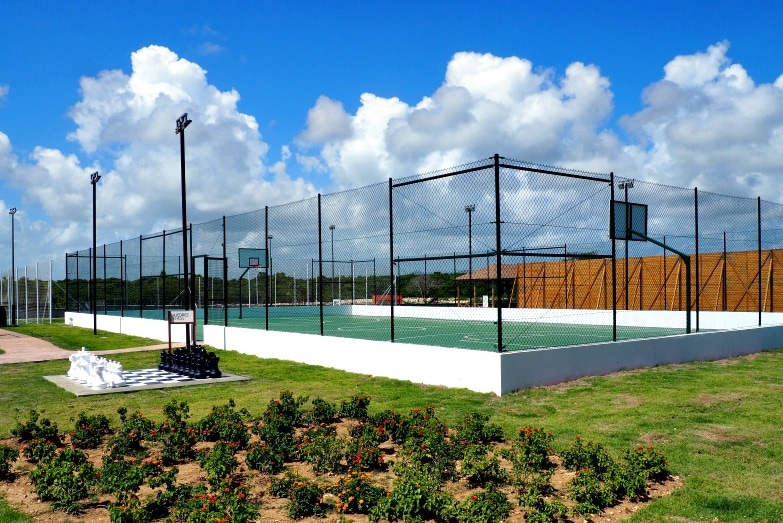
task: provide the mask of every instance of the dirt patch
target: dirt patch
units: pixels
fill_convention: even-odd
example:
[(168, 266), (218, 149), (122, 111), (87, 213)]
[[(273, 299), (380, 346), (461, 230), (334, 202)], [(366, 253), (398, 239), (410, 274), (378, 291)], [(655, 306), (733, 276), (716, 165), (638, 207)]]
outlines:
[(730, 392), (731, 393), (719, 394), (709, 394), (703, 393), (698, 395), (695, 399), (696, 404), (708, 407), (718, 403), (731, 402), (738, 402), (742, 401), (744, 395)]
[[(49, 503), (41, 502), (36, 495), (28, 474), (34, 467), (21, 456), (11, 469), (15, 470), (13, 480), (0, 482), (0, 493), (12, 507), (29, 515), (34, 523), (72, 523), (76, 521), (95, 523), (109, 523), (108, 504), (115, 500), (110, 496), (100, 496), (86, 504), (84, 512), (74, 517), (61, 512), (52, 511)], [(272, 477), (257, 472), (248, 468), (245, 463), (246, 452), (240, 451), (235, 454), (240, 464), (237, 474), (245, 477), (251, 486), (250, 499), (261, 505), (258, 522), (292, 522), (286, 511), (288, 500), (271, 496), (268, 491)], [(650, 483), (646, 500), (624, 501), (606, 510), (596, 521), (616, 522), (629, 518), (649, 501), (668, 495), (683, 485), (679, 477), (670, 477), (661, 483)], [(197, 462), (178, 465), (177, 483), (182, 484), (192, 484), (205, 482), (204, 474)], [(556, 494), (562, 494), (568, 482), (575, 474), (561, 467), (557, 456), (551, 456), (556, 468), (552, 483)], [(443, 488), (458, 500), (463, 500), (476, 491), (463, 480), (447, 483)], [(507, 521), (511, 523), (524, 523), (524, 508), (517, 505), (516, 496), (511, 487), (502, 487), (514, 507)], [(373, 482), (389, 490), (393, 488), (394, 475), (391, 471), (373, 473)], [(309, 465), (299, 462), (287, 464), (289, 469), (309, 478), (316, 478)], [(90, 460), (96, 467), (100, 467), (104, 453), (103, 449), (86, 451)], [(388, 462), (395, 460), (395, 447), (388, 441), (381, 446)], [(369, 518), (364, 515), (348, 514), (346, 519), (354, 523), (369, 523)], [(339, 433), (346, 434), (353, 422), (340, 422), (337, 427)], [(323, 518), (312, 517), (296, 520), (306, 523), (325, 523)], [(322, 482), (333, 483), (338, 479), (332, 475), (318, 476)], [(5, 445), (21, 448), (14, 438), (1, 441)], [(150, 443), (149, 454), (155, 456), (161, 450)], [(145, 487), (137, 494), (143, 500), (150, 490)], [(337, 515), (333, 514), (327, 520), (336, 520)], [(510, 469), (510, 463), (504, 462), (502, 466)], [(213, 445), (201, 443), (196, 448)], [(583, 521), (580, 517), (572, 521)]]
[(723, 443), (742, 441), (743, 437), (735, 433), (736, 429), (732, 427), (722, 426), (711, 426), (695, 433), (698, 436), (710, 442)]

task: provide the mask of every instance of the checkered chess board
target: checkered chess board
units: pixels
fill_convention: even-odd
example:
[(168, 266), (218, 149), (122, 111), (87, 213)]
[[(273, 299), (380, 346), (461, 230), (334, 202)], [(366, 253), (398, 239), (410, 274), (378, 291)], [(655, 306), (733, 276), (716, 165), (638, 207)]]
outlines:
[(147, 385), (170, 384), (175, 384), (194, 380), (190, 377), (152, 368), (150, 369), (128, 370), (123, 372), (122, 376), (126, 383), (125, 387), (131, 387)]

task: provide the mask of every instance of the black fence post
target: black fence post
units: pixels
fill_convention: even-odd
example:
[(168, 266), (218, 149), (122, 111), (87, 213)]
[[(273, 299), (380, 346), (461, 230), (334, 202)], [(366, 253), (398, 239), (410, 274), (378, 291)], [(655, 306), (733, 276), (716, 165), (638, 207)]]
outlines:
[[(139, 237), (139, 303), (139, 317), (143, 319), (143, 237), (141, 234)], [(184, 282), (186, 286), (188, 282)]]
[(698, 196), (698, 188), (694, 188), (694, 199), (695, 227), (694, 231), (695, 241), (695, 293), (696, 323), (695, 328), (697, 333), (699, 330), (700, 302), (700, 267), (699, 244), (699, 219)]
[(124, 309), (126, 296), (125, 269), (125, 259), (123, 247), (123, 242), (121, 239), (119, 243), (120, 255), (119, 261), (120, 279), (120, 316), (124, 318)]
[(390, 341), (394, 342), (395, 333), (394, 326), (394, 309), (396, 298), (396, 291), (395, 278), (393, 238), (394, 238), (393, 219), (393, 183), (392, 178), (389, 178), (388, 183), (389, 211), (389, 233), (390, 279), (390, 336)]
[[(616, 240), (611, 237), (612, 280), (612, 315), (613, 319), (612, 328), (612, 341), (617, 341), (617, 311), (616, 288)], [(614, 214), (614, 205), (615, 195), (614, 190), (615, 186), (614, 181), (614, 174), (612, 171), (610, 174), (610, 214), (609, 212), (610, 227), (613, 227), (615, 221)]]
[(500, 156), (496, 153), (494, 156), (494, 171), (495, 193), (495, 219), (496, 249), (496, 271), (497, 327), (497, 351), (502, 353), (503, 349), (502, 301), (502, 275), (501, 264), (502, 260), (501, 249), (501, 220), (500, 197)]
[(167, 274), (166, 271), (166, 233), (165, 228), (162, 232), (162, 275), (163, 280), (162, 285), (162, 319), (165, 320), (167, 319), (166, 312), (166, 302), (167, 304), (166, 287)]
[(761, 199), (759, 195), (757, 198), (757, 233), (758, 255), (758, 325), (761, 326), (762, 322), (762, 311), (763, 307), (762, 300), (762, 242), (761, 219)]
[(318, 221), (317, 225), (318, 235), (318, 272), (317, 290), (319, 306), (319, 313), (320, 333), (323, 337), (324, 333), (323, 286), (323, 274), (322, 229), (322, 197), (320, 193), (318, 195)]
[(222, 221), (222, 241), (223, 271), (223, 284), (224, 312), (224, 326), (228, 328), (229, 324), (228, 318), (229, 300), (228, 288), (229, 286), (228, 277), (227, 238), (226, 231), (226, 217), (224, 214)]
[[(270, 272), (269, 233), (269, 207), (265, 205), (264, 234), (265, 258), (265, 329), (269, 331), (269, 318), (270, 296), (269, 290), (270, 288)], [(320, 193), (319, 195), (319, 213), (320, 211)]]

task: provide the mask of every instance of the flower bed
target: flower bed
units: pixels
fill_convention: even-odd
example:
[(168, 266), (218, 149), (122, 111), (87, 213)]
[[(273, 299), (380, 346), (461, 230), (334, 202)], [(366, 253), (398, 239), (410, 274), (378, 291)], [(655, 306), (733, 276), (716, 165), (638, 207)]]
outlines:
[(602, 520), (617, 521), (647, 501), (653, 491), (665, 492), (678, 484), (669, 474), (665, 456), (652, 447), (638, 447), (613, 457), (600, 443), (576, 439), (569, 447), (554, 451), (552, 435), (538, 427), (523, 427), (510, 439), (484, 416), (470, 412), (452, 428), (444, 425), (430, 406), (403, 414), (393, 411), (369, 413), (370, 398), (359, 394), (336, 405), (319, 398), (297, 397), (285, 390), (256, 418), (230, 401), (198, 420), (191, 420), (187, 403), (173, 401), (163, 407), (163, 422), (154, 422), (141, 413), (118, 409), (119, 425), (113, 428), (107, 416), (79, 414), (69, 434), (33, 410), (12, 432), (15, 438), (0, 446), (0, 486), (10, 503), (29, 513), (37, 510), (13, 492), (35, 492), (29, 499), (47, 503), (47, 521), (66, 521), (70, 514), (85, 520), (136, 523), (166, 520), (191, 523), (314, 520), (328, 516), (332, 522), (435, 521), (462, 523), (581, 521), (601, 512)]

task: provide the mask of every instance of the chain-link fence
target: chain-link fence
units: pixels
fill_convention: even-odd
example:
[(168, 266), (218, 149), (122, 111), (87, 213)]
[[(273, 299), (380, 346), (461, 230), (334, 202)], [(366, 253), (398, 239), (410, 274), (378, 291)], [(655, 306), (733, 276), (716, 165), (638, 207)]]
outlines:
[[(709, 311), (757, 312), (783, 311), (782, 206), (757, 199), (739, 198), (569, 169), (537, 165), (496, 156), (476, 163), (263, 209), (188, 227), (190, 293), (185, 290), (182, 230), (168, 231), (97, 248), (95, 278), (91, 278), (91, 249), (66, 255), (66, 290), (68, 310), (164, 318), (169, 309), (194, 308), (203, 323), (489, 350), (509, 350), (651, 336), (690, 331), (690, 315), (668, 316), (661, 327), (636, 325), (630, 315), (618, 322), (618, 311), (694, 311), (698, 331), (700, 314)], [(613, 200), (647, 206), (646, 241), (610, 240)], [(263, 254), (261, 263), (244, 266), (238, 249), (256, 249)]]
[(61, 284), (65, 275), (61, 265), (57, 271), (54, 261), (48, 261), (14, 268), (13, 275), (11, 270), (0, 272), (0, 324), (13, 325), (20, 323), (33, 323), (50, 322), (55, 318), (61, 318), (65, 311), (65, 292)]

